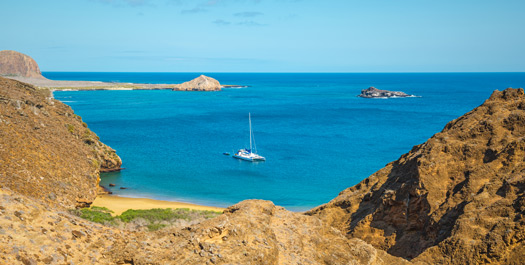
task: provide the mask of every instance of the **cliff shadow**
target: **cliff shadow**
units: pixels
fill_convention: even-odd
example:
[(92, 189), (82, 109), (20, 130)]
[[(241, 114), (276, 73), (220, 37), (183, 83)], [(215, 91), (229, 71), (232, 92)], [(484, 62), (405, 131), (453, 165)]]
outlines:
[[(357, 210), (351, 215), (347, 235), (353, 237), (359, 237), (395, 256), (401, 257), (409, 260), (416, 257), (428, 248), (436, 245), (450, 236), (456, 220), (461, 215), (467, 202), (463, 202), (446, 211), (438, 221), (433, 221), (430, 216), (431, 207), (427, 197), (428, 193), (424, 186), (419, 175), (417, 157), (401, 163), (394, 162), (392, 169), (388, 174), (387, 179), (378, 189), (362, 199)], [(456, 184), (455, 189), (460, 189), (467, 183), (464, 181)], [(382, 230), (382, 233), (375, 233), (366, 227)]]

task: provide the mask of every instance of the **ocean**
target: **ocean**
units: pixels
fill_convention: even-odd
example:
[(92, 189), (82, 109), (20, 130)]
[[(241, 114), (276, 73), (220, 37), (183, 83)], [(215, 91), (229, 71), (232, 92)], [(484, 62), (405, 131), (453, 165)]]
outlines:
[[(495, 89), (525, 86), (525, 73), (203, 73), (217, 79), (223, 84), (248, 86), (243, 88), (226, 88), (219, 92), (184, 92), (165, 90), (105, 91), (54, 91), (55, 98), (69, 105), (105, 143), (114, 148), (122, 159), (125, 171), (102, 174), (102, 185), (113, 183), (118, 186), (111, 188), (115, 195), (180, 201), (215, 206), (225, 207), (247, 199), (269, 200), (290, 210), (303, 211), (327, 202), (338, 195), (340, 191), (356, 184), (441, 130), (449, 122), (483, 103)], [(45, 77), (55, 80), (81, 80), (144, 83), (179, 83), (193, 79), (202, 73), (98, 73), (44, 72)], [(268, 161), (255, 163), (238, 160), (226, 155), (249, 145), (248, 113), (251, 113), (253, 129), (259, 155), (264, 155)], [(400, 91), (419, 96), (410, 98), (370, 99), (355, 97), (363, 90), (371, 86), (381, 89)]]

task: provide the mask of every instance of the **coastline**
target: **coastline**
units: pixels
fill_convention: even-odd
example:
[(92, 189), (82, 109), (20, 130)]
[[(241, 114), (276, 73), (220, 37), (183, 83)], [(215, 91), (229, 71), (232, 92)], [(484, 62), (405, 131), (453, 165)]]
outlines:
[(129, 209), (140, 210), (159, 208), (188, 208), (194, 210), (203, 210), (221, 212), (226, 208), (200, 205), (189, 203), (173, 201), (169, 201), (159, 200), (147, 198), (141, 198), (123, 197), (115, 195), (103, 195), (97, 195), (96, 199), (93, 201), (92, 206), (105, 207), (113, 211), (115, 215), (119, 215), (123, 212)]
[[(86, 91), (109, 90), (114, 90), (118, 91), (123, 90), (165, 90), (188, 91), (184, 89), (179, 89), (180, 84), (157, 84), (135, 83), (112, 82), (94, 81), (77, 81), (53, 80), (42, 77), (41, 78), (35, 77), (11, 76), (3, 76), (3, 77), (31, 84), (40, 88), (50, 89), (56, 91)], [(249, 86), (241, 85), (221, 85), (221, 88), (244, 88)]]

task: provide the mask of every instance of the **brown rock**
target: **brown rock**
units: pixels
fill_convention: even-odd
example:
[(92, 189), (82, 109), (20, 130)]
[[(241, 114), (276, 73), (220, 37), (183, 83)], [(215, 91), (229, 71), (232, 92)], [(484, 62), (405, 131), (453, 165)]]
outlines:
[(330, 202), (313, 210), (308, 213), (341, 230), (350, 238), (357, 237), (394, 255), (423, 262), (465, 264), (488, 263), (501, 263), (516, 264), (525, 259), (525, 220), (523, 214), (525, 182), (525, 98), (523, 89), (507, 89), (503, 91), (497, 91), (483, 104), (470, 112), (446, 125), (442, 132), (436, 134), (425, 143), (414, 147), (411, 151), (353, 187), (346, 189)]
[(220, 91), (221, 89), (221, 85), (216, 79), (202, 75), (192, 80), (175, 86), (174, 90), (196, 91)]
[(85, 233), (82, 232), (77, 230), (73, 230), (72, 233), (72, 235), (76, 238), (80, 238), (86, 235), (85, 234)]
[(14, 51), (8, 50), (0, 51), (0, 75), (15, 76), (29, 77), (44, 78), (41, 74), (39, 67), (35, 60), (28, 56), (24, 54)]
[[(99, 172), (101, 168), (120, 167), (121, 161), (114, 150), (100, 142), (95, 134), (87, 128), (80, 117), (74, 114), (70, 107), (58, 101), (53, 99), (49, 90), (41, 90), (24, 83), (0, 77), (0, 147), (0, 185), (34, 198), (42, 198), (51, 204), (72, 208), (77, 205), (77, 199), (81, 199), (85, 203), (93, 201), (96, 195), (96, 190), (99, 180)], [(34, 126), (39, 126), (40, 130), (34, 130)]]
[[(209, 262), (220, 264), (408, 264), (403, 259), (390, 256), (383, 251), (377, 250), (370, 245), (358, 239), (349, 240), (337, 230), (325, 226), (318, 218), (288, 211), (268, 201), (248, 200), (230, 207), (220, 216), (187, 228), (174, 228), (165, 230), (143, 251), (137, 252), (131, 244), (115, 246), (121, 251), (111, 253), (113, 260), (132, 260), (139, 264), (148, 263), (147, 258), (149, 252), (155, 253), (156, 263), (161, 264), (205, 264)], [(170, 242), (165, 249), (155, 248), (161, 242)], [(229, 240), (222, 240), (226, 235)]]
[(116, 185), (112, 183), (110, 183), (109, 186), (111, 187), (115, 187)]

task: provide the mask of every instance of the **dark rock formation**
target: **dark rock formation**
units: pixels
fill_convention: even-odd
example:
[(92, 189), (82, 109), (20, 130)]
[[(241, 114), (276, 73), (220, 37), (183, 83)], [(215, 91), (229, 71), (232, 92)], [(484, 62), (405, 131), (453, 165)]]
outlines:
[(360, 95), (358, 95), (359, 97), (368, 98), (381, 98), (400, 97), (410, 97), (414, 95), (409, 95), (403, 92), (397, 91), (380, 90), (374, 87), (370, 87), (367, 89), (362, 90)]
[(359, 238), (394, 255), (432, 264), (468, 264), (491, 263), (517, 264), (525, 260), (525, 98), (523, 89), (508, 89), (504, 91), (496, 91), (485, 103), (461, 117), (448, 123), (442, 132), (436, 134), (425, 143), (414, 147), (411, 151), (353, 187), (346, 189), (330, 202), (307, 213), (319, 217), (328, 224), (343, 231), (349, 238)]
[(94, 200), (99, 180), (99, 171), (120, 168), (121, 160), (116, 154), (114, 150), (100, 142), (96, 134), (89, 130), (80, 117), (74, 114), (70, 107), (52, 98), (50, 90), (39, 90), (27, 84), (4, 78), (0, 78), (0, 184), (20, 193), (69, 208), (74, 207), (77, 201), (81, 204)]
[(39, 67), (35, 60), (28, 56), (24, 54), (14, 51), (8, 50), (0, 51), (0, 75), (11, 76), (31, 77), (38, 78), (44, 78), (41, 74)]
[(175, 86), (174, 90), (195, 91), (220, 91), (221, 89), (221, 85), (216, 79), (202, 75), (192, 80)]

